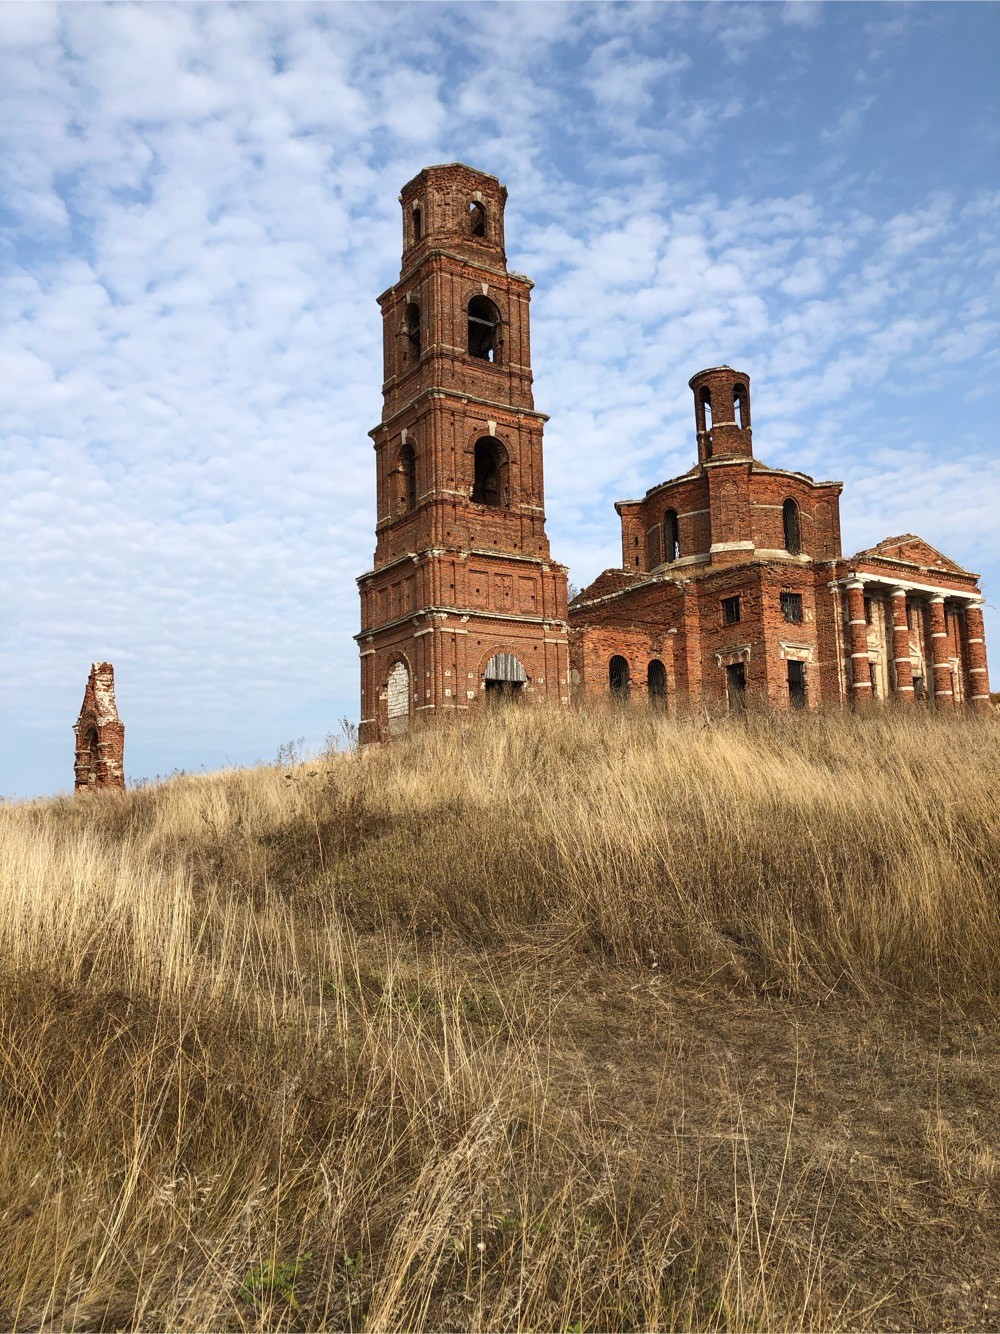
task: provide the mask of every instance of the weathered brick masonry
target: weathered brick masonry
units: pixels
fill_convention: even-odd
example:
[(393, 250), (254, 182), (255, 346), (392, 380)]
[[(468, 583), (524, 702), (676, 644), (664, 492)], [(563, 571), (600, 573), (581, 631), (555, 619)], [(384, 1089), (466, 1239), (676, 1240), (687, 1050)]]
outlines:
[(120, 720), (115, 702), (113, 665), (104, 661), (92, 664), (80, 713), (75, 726), (75, 789), (125, 789), (123, 762), (124, 746), (124, 726)]
[(360, 740), (375, 741), (418, 717), (474, 708), (488, 695), (569, 703), (566, 568), (552, 561), (545, 531), (542, 456), (543, 414), (534, 410), (529, 335), (530, 280), (507, 271), (503, 232), (506, 190), (496, 178), (458, 164), (426, 168), (402, 192), (403, 247), (400, 279), (379, 298), (383, 319), (384, 373), (382, 422), (371, 432), (376, 454), (377, 536), (373, 568), (360, 578), (362, 687)]
[(736, 706), (754, 698), (785, 707), (886, 699), (990, 707), (978, 579), (914, 535), (891, 538), (846, 560), (841, 553), (839, 502), (843, 484), (764, 465), (753, 453), (749, 376), (723, 365), (692, 377), (697, 463), (687, 472), (616, 506), (622, 530), (622, 568), (606, 571), (566, 607), (566, 569), (551, 559), (545, 529), (542, 460), (543, 414), (534, 410), (529, 337), (530, 280), (507, 270), (503, 233), (506, 190), (497, 179), (459, 164), (425, 168), (402, 191), (403, 246), (400, 279), (379, 298), (383, 321), (384, 373), (382, 422), (371, 433), (376, 453), (377, 537), (373, 568), (361, 577), (362, 743), (379, 739), (423, 716), (473, 708), (488, 697), (568, 703), (571, 696), (651, 698), (659, 707)]
[(754, 698), (782, 706), (804, 706), (894, 697), (904, 704), (927, 700), (944, 709), (966, 703), (979, 710), (990, 707), (978, 576), (962, 569), (917, 536), (890, 538), (846, 560), (840, 551), (839, 482), (817, 482), (803, 473), (767, 467), (753, 456), (749, 376), (724, 365), (692, 377), (698, 461), (689, 472), (650, 489), (642, 499), (617, 502), (622, 530), (623, 569), (606, 571), (575, 598), (569, 610), (573, 690), (587, 695), (650, 696), (661, 706), (734, 706)]

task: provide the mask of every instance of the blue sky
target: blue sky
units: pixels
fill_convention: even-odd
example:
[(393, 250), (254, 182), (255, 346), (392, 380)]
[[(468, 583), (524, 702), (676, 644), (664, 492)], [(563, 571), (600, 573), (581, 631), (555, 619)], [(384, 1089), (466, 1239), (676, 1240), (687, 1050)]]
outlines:
[(268, 759), (293, 737), (317, 747), (342, 715), (357, 718), (356, 576), (371, 564), (375, 477), (368, 430), (380, 417), (381, 329), (374, 297), (399, 274), (399, 187), (425, 164), (459, 159), (496, 174), (508, 185), (508, 262), (532, 277), (536, 406), (546, 412), (546, 500), (553, 551), (580, 586), (620, 559), (614, 502), (687, 468), (695, 457), (689, 375), (724, 360), (751, 374), (756, 454), (769, 463), (842, 479), (845, 552), (912, 530), (984, 576), (993, 678), (1000, 685), (1000, 451), (997, 446), (1000, 6), (953, 4), (66, 5), (0, 4), (0, 434), (4, 463), (1, 793), (17, 797), (69, 788), (72, 732), (91, 660), (114, 661), (130, 778)]

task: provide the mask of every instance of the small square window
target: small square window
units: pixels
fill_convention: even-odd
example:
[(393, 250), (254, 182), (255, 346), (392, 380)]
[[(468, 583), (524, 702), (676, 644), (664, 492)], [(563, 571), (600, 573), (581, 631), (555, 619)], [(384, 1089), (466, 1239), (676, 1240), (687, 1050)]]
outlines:
[(728, 625), (735, 624), (739, 622), (741, 618), (740, 605), (740, 600), (739, 596), (726, 598), (722, 600), (722, 606), (723, 624)]
[(786, 623), (801, 624), (803, 620), (803, 602), (801, 594), (792, 592), (781, 592), (780, 597), (781, 610)]

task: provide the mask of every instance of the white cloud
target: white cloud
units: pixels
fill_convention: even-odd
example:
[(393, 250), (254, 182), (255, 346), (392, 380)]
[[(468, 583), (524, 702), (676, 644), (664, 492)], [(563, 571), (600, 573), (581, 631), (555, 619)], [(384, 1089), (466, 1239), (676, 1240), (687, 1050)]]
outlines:
[[(50, 789), (68, 781), (67, 736), (92, 658), (115, 660), (133, 773), (270, 755), (291, 734), (319, 739), (340, 714), (356, 712), (356, 576), (371, 563), (375, 494), (369, 428), (380, 415), (381, 333), (374, 297), (399, 271), (398, 188), (427, 161), (466, 159), (500, 175), (511, 189), (506, 231), (511, 265), (536, 279), (532, 309), (537, 405), (553, 415), (546, 434), (546, 486), (553, 550), (580, 584), (621, 555), (612, 501), (686, 469), (694, 452), (688, 377), (700, 366), (728, 360), (753, 374), (755, 441), (767, 460), (846, 476), (845, 528), (864, 544), (911, 525), (961, 559), (988, 564), (996, 479), (984, 460), (981, 367), (996, 365), (997, 193), (957, 186), (890, 202), (871, 189), (844, 199), (815, 189), (789, 149), (785, 175), (764, 185), (738, 170), (755, 152), (752, 129), (774, 99), (753, 80), (772, 46), (827, 41), (828, 16), (765, 6), (161, 6), (0, 7), (0, 114), (9, 138), (0, 156), (0, 185), (10, 221), (0, 241), (0, 416), (5, 465), (8, 588), (3, 677), (12, 738), (32, 736), (32, 764), (7, 767), (7, 790)], [(947, 435), (957, 400), (969, 422), (961, 438)], [(961, 520), (963, 488), (981, 478)]]

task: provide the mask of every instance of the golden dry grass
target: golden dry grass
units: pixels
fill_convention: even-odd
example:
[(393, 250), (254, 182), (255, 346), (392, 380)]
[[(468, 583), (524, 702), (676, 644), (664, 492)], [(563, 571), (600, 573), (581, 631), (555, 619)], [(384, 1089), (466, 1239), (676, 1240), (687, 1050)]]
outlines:
[(1000, 1104), (997, 723), (902, 715), (761, 717), (712, 724), (614, 708), (586, 715), (513, 710), (464, 726), (441, 726), (364, 756), (179, 779), (130, 793), (0, 807), (0, 1327), (21, 1329), (635, 1329), (996, 1328), (1000, 1320)]

